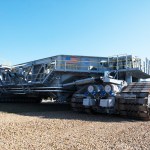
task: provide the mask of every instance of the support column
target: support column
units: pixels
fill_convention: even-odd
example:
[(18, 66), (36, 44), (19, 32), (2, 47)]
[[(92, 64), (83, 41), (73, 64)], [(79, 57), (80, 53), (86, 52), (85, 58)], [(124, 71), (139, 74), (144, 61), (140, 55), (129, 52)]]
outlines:
[(131, 74), (127, 72), (126, 75), (125, 79), (128, 84), (132, 83), (132, 75)]

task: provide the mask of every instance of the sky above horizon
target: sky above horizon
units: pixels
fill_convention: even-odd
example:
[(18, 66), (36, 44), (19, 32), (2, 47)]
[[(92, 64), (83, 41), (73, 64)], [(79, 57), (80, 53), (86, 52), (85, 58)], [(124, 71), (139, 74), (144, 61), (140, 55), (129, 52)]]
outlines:
[(121, 54), (132, 54), (143, 58), (148, 57), (149, 59), (150, 47), (150, 0), (76, 0), (6, 0), (1, 0), (0, 3), (0, 63), (7, 62), (11, 62), (11, 64), (16, 64), (52, 56), (61, 54), (95, 56), (109, 56)]

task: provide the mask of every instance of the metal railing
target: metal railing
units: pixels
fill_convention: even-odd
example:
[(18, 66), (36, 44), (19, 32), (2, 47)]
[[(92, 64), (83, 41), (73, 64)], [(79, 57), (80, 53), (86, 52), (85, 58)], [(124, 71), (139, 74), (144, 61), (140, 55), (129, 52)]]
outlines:
[(73, 62), (69, 62), (65, 60), (56, 60), (55, 63), (55, 69), (57, 70), (61, 69), (67, 71), (67, 70), (72, 71), (70, 70), (75, 71), (75, 70), (78, 71), (89, 71), (87, 72), (92, 71), (101, 71), (103, 69), (108, 69), (108, 66), (106, 64), (98, 62), (99, 61), (81, 61)]
[(102, 61), (79, 61), (71, 63), (65, 60), (55, 60), (54, 66), (56, 67), (53, 67), (57, 70), (72, 71), (81, 71), (94, 72), (106, 70), (120, 70), (125, 69), (123, 70), (133, 69), (137, 69), (148, 74), (150, 74), (150, 62), (148, 59), (147, 62), (137, 57), (133, 57), (132, 55), (127, 55), (120, 57), (121, 56), (111, 58), (109, 57), (108, 56), (108, 60)]
[(110, 69), (118, 70), (121, 69), (137, 69), (148, 74), (150, 74), (150, 59), (149, 61), (146, 57), (145, 61), (138, 57), (134, 57), (131, 55), (116, 55), (118, 56), (108, 57), (108, 65)]

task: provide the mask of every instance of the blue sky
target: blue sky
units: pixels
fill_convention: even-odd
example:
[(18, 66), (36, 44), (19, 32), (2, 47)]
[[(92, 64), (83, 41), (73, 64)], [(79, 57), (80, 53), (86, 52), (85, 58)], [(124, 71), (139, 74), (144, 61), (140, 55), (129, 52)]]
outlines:
[(150, 57), (150, 0), (0, 0), (0, 62), (7, 61), (11, 62), (13, 64), (22, 63), (28, 61), (51, 56), (61, 54), (81, 55), (102, 56), (108, 56), (120, 54), (133, 54), (142, 57)]

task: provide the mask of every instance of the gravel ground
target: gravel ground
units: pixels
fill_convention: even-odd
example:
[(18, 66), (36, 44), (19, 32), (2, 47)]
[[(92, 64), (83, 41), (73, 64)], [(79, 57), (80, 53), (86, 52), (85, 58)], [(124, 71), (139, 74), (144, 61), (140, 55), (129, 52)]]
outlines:
[(101, 150), (105, 149), (130, 150), (135, 149), (140, 150), (150, 150), (150, 121), (140, 121), (128, 119), (102, 115), (93, 115), (81, 114), (75, 113), (70, 110), (66, 111), (35, 112), (26, 113), (28, 112), (16, 113), (0, 112), (0, 150), (62, 150)]

